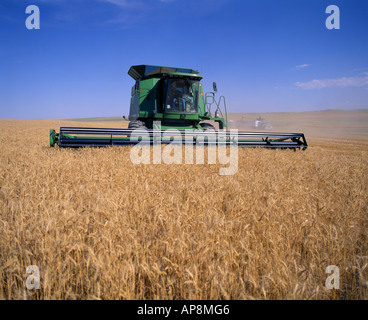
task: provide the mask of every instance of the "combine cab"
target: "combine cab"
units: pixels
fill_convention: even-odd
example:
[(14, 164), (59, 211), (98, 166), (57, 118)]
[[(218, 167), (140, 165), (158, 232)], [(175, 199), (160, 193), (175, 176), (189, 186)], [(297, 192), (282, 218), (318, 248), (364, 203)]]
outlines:
[(139, 143), (153, 144), (159, 140), (160, 143), (187, 143), (208, 145), (217, 144), (236, 145), (249, 147), (290, 148), (307, 148), (306, 140), (303, 133), (248, 132), (237, 132), (236, 137), (227, 129), (227, 114), (225, 98), (221, 96), (216, 100), (217, 85), (213, 82), (213, 92), (208, 92), (204, 94), (201, 81), (202, 77), (198, 71), (191, 69), (144, 65), (130, 67), (128, 74), (136, 81), (131, 91), (130, 113), (129, 118), (130, 122), (128, 129), (110, 128), (61, 127), (58, 134), (54, 129), (50, 129), (50, 145), (62, 147), (104, 146), (123, 145), (133, 145)]
[(256, 129), (271, 130), (272, 130), (272, 126), (264, 119), (260, 117), (258, 118), (254, 121), (254, 126)]
[[(132, 89), (129, 120), (131, 121), (129, 127), (133, 129), (139, 128), (150, 129), (154, 129), (153, 122), (161, 122), (161, 129), (175, 129), (179, 130), (190, 129), (206, 130), (204, 129), (215, 128), (208, 123), (202, 122), (211, 120), (218, 123), (220, 129), (224, 128), (226, 124), (218, 105), (213, 118), (210, 112), (210, 105), (214, 103), (214, 98), (206, 103), (201, 82), (202, 76), (196, 71), (192, 69), (173, 68), (154, 66), (141, 65), (131, 67), (128, 73), (136, 82)], [(210, 100), (210, 94), (206, 94), (206, 100)]]

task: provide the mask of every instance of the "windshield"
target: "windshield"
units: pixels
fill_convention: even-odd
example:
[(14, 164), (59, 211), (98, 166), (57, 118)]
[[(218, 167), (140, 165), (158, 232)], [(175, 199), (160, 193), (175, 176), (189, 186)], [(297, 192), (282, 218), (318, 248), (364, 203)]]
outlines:
[(165, 111), (178, 112), (189, 112), (194, 113), (198, 112), (198, 98), (199, 80), (192, 80), (185, 78), (180, 79), (168, 79), (168, 88), (166, 96), (165, 107)]

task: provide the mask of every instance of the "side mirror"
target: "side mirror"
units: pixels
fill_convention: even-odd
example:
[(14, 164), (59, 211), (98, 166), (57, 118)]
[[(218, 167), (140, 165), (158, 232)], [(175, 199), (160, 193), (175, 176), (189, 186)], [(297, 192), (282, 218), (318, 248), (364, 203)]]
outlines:
[(213, 82), (213, 91), (216, 92), (217, 92), (217, 86), (216, 82)]

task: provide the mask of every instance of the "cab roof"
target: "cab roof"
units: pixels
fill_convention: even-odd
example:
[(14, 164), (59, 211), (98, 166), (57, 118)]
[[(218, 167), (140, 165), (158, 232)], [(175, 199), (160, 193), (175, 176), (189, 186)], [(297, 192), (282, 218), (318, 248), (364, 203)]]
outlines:
[(200, 78), (202, 78), (197, 70), (187, 68), (167, 67), (163, 66), (147, 65), (138, 65), (130, 67), (128, 74), (135, 80), (136, 80), (147, 77), (156, 76), (160, 76), (160, 77), (167, 74), (176, 74), (184, 76), (192, 76)]

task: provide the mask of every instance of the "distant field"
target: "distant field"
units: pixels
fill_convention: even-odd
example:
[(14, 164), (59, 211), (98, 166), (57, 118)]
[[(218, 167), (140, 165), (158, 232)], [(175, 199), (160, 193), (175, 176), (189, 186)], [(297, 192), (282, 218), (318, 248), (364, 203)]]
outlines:
[[(347, 111), (341, 110), (329, 110), (309, 112), (283, 113), (259, 113), (230, 114), (228, 118), (234, 120), (239, 120), (243, 119), (250, 120), (254, 120), (261, 117), (268, 121), (273, 127), (273, 131), (298, 132), (303, 132), (308, 138), (329, 139), (339, 139), (351, 138), (362, 139), (364, 140), (368, 138), (368, 109)], [(240, 130), (245, 128), (239, 127)]]
[[(273, 131), (298, 132), (303, 132), (308, 137), (322, 139), (342, 139), (350, 137), (361, 139), (368, 139), (368, 109), (348, 111), (342, 110), (330, 110), (307, 112), (302, 112), (262, 113), (232, 113), (228, 115), (228, 120), (235, 120), (239, 123), (242, 119), (251, 121), (261, 117), (268, 121), (273, 127)], [(72, 121), (74, 126), (74, 122), (80, 122), (82, 123), (89, 122), (93, 123), (98, 122), (113, 123), (112, 126), (125, 127), (130, 122), (122, 117), (95, 117), (93, 118), (85, 118), (65, 119), (65, 121)], [(251, 128), (239, 125), (238, 130), (248, 130)]]
[[(239, 150), (239, 169), (233, 176), (219, 176), (220, 164), (186, 165), (134, 165), (130, 160), (130, 147), (63, 149), (49, 148), (49, 129), (64, 126), (127, 127), (129, 122), (102, 118), (70, 120), (16, 120), (0, 119), (0, 257), (0, 299), (285, 299), (368, 299), (368, 111), (326, 111), (307, 113), (244, 114), (245, 118), (253, 119), (261, 116), (270, 122), (276, 131), (305, 132), (310, 147), (304, 152), (244, 148)], [(40, 272), (40, 290), (26, 289), (26, 267), (36, 265)], [(340, 273), (339, 289), (326, 289), (326, 268), (331, 265), (338, 266)], [(235, 119), (244, 116), (237, 114), (229, 117)]]
[(129, 120), (125, 119), (122, 117), (93, 117), (91, 118), (81, 118), (65, 119), (65, 121), (82, 122), (129, 122)]

